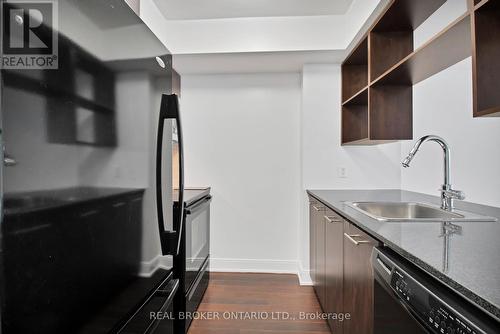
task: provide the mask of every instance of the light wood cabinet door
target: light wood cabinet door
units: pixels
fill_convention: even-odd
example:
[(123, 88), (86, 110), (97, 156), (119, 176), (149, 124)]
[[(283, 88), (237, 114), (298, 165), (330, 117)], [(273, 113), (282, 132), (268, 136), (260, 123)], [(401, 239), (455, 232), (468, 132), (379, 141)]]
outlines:
[(371, 264), (371, 255), (374, 247), (378, 246), (378, 242), (356, 227), (351, 224), (346, 222), (344, 225), (343, 241), (344, 259), (344, 279), (343, 284), (344, 298), (344, 312), (350, 313), (351, 319), (343, 322), (344, 334), (369, 334), (373, 333), (373, 291), (374, 287), (373, 282), (373, 272)]
[[(328, 313), (334, 313), (338, 314), (343, 312), (343, 239), (344, 221), (341, 217), (331, 210), (327, 210), (325, 214), (326, 228), (326, 262), (325, 266), (326, 280), (326, 306), (324, 311)], [(343, 334), (343, 322), (333, 319), (328, 320), (332, 334)]]

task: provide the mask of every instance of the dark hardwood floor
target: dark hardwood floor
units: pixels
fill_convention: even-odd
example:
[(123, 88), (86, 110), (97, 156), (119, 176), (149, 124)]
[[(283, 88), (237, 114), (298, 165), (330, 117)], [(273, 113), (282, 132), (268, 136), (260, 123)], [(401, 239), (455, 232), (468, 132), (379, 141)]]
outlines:
[[(296, 275), (240, 273), (211, 273), (211, 281), (198, 311), (202, 314), (210, 315), (206, 312), (213, 312), (212, 317), (218, 315), (219, 319), (197, 319), (193, 321), (188, 334), (224, 334), (295, 333), (310, 334), (329, 333), (327, 322), (323, 320), (309, 320), (301, 319), (301, 312), (311, 315), (321, 310), (312, 287), (304, 287), (299, 285), (298, 279)], [(258, 312), (253, 314), (249, 312)]]

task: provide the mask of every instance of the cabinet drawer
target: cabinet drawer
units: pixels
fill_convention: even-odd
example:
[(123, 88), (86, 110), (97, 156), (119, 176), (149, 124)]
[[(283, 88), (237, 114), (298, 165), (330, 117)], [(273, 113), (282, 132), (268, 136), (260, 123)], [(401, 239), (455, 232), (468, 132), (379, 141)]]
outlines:
[(350, 223), (344, 222), (344, 238), (343, 242), (344, 258), (344, 312), (351, 313), (351, 321), (344, 322), (344, 333), (373, 333), (373, 271), (371, 265), (371, 255), (374, 247), (378, 246), (378, 241), (372, 238), (366, 233)]
[[(344, 235), (343, 234), (344, 219), (331, 210), (328, 209), (325, 213), (326, 229), (325, 228), (326, 242), (325, 250), (326, 258), (325, 268), (326, 300), (324, 312), (332, 314), (335, 313), (339, 314), (343, 312), (343, 242)], [(328, 320), (332, 334), (343, 334), (343, 323), (335, 319)]]
[(344, 223), (344, 230), (346, 241), (350, 241), (351, 243), (356, 244), (357, 241), (359, 246), (359, 244), (364, 244), (372, 246), (378, 246), (379, 242), (363, 231), (351, 223), (350, 223), (346, 221)]
[(328, 208), (327, 207), (324, 213), (324, 217), (323, 217), (326, 221), (326, 223), (338, 223), (345, 222), (344, 218), (336, 213), (336, 212)]
[(325, 226), (325, 213), (327, 209), (322, 203), (314, 201), (310, 205), (310, 231), (311, 277), (313, 281), (313, 286), (321, 306), (324, 308), (326, 296), (325, 295)]

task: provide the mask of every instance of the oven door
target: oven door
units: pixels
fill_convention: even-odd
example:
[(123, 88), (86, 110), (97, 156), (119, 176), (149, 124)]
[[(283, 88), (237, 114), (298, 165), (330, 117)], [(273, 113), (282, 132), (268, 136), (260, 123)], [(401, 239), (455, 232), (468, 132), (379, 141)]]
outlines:
[(210, 203), (212, 198), (211, 196), (207, 196), (186, 208), (186, 217), (185, 221), (186, 231), (186, 264), (185, 287), (185, 293), (189, 290), (195, 280), (205, 261), (209, 254), (210, 213)]

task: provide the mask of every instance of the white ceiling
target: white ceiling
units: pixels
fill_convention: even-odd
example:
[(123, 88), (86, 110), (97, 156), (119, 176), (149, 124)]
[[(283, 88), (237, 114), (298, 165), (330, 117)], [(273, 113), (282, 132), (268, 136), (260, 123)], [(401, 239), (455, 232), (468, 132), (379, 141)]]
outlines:
[[(371, 24), (391, 0), (301, 0), (265, 0), (273, 6), (265, 6), (267, 15), (272, 10), (291, 10), (290, 6), (275, 7), (277, 3), (299, 4), (304, 10), (299, 16), (257, 17), (228, 18), (224, 19), (165, 19), (165, 8), (169, 2), (179, 6), (199, 2), (214, 4), (228, 3), (239, 4), (244, 2), (250, 4), (262, 4), (264, 0), (141, 0), (140, 14), (142, 19), (174, 55), (173, 66), (181, 75), (190, 74), (214, 74), (280, 72), (301, 72), (304, 64), (337, 64), (341, 62)], [(348, 11), (341, 15), (304, 15), (314, 9), (319, 13), (318, 8), (310, 4), (327, 3), (335, 4), (338, 11), (342, 3)], [(220, 15), (223, 10), (219, 10), (214, 16)], [(293, 9), (298, 13), (296, 5)], [(173, 8), (170, 14), (173, 16)]]
[(166, 19), (171, 20), (217, 19), (230, 18), (259, 17), (303, 16), (336, 15), (341, 15), (346, 13), (350, 6), (353, 0), (154, 0), (156, 4)]
[(218, 74), (241, 73), (256, 73), (301, 72), (304, 64), (313, 64), (340, 63), (345, 56), (345, 51), (307, 51), (285, 52), (258, 52), (236, 53), (198, 54), (174, 55), (173, 60), (174, 67), (178, 73), (182, 75), (189, 74)]

